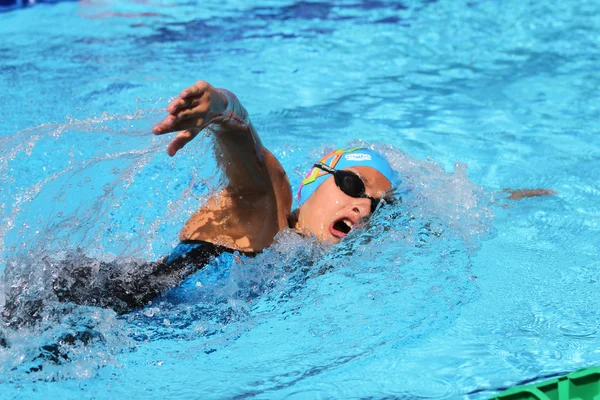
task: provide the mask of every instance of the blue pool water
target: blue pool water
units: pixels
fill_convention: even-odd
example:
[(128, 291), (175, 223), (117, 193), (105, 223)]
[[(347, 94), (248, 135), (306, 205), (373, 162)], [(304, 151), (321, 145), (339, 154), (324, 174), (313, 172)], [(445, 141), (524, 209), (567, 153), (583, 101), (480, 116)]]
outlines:
[[(6, 272), (0, 290), (0, 306), (11, 289), (20, 288), (23, 299), (45, 299), (40, 323), (18, 330), (0, 327), (9, 348), (0, 347), (0, 398), (243, 398), (487, 398), (513, 385), (600, 363), (600, 202), (600, 144), (599, 115), (600, 3), (594, 0), (540, 1), (273, 1), (101, 1), (44, 3), (0, 13), (0, 271)], [(151, 126), (163, 117), (168, 100), (199, 78), (229, 89), (240, 97), (266, 145), (281, 161), (295, 185), (313, 160), (334, 147), (366, 143), (385, 153), (402, 176), (403, 203), (378, 214), (369, 225), (332, 249), (283, 231), (276, 244), (245, 264), (221, 259), (186, 281), (181, 287), (142, 310), (119, 317), (109, 310), (58, 303), (52, 299), (51, 272), (60, 259), (85, 263), (86, 257), (123, 261), (155, 259), (168, 253), (177, 243), (177, 233), (187, 218), (222, 182), (212, 157), (209, 138), (200, 138), (171, 160), (165, 152), (169, 138), (150, 135)], [(503, 188), (552, 188), (557, 195), (514, 201), (507, 200)], [(47, 346), (57, 343), (68, 359), (53, 363)], [(87, 329), (97, 334), (85, 343), (64, 339)]]

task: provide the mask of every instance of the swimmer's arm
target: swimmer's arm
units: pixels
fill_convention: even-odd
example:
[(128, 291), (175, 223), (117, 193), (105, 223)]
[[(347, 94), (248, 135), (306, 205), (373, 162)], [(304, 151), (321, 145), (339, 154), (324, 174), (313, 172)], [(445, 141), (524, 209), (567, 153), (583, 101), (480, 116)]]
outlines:
[(178, 132), (167, 148), (168, 155), (173, 156), (196, 136), (199, 132), (208, 127), (214, 131), (218, 152), (218, 160), (229, 181), (229, 190), (241, 194), (247, 193), (258, 194), (269, 192), (274, 185), (273, 171), (268, 171), (266, 164), (277, 165), (278, 175), (285, 177), (283, 169), (274, 156), (264, 148), (257, 133), (251, 123), (245, 110), (233, 93), (223, 89), (216, 89), (204, 81), (198, 81), (196, 84), (183, 90), (179, 97), (171, 102), (167, 108), (169, 115), (162, 121), (153, 127), (153, 133), (160, 135), (173, 132)]
[(508, 188), (503, 190), (504, 193), (508, 193), (508, 200), (521, 200), (526, 198), (544, 196), (553, 195), (557, 193), (551, 189), (520, 189), (514, 190)]

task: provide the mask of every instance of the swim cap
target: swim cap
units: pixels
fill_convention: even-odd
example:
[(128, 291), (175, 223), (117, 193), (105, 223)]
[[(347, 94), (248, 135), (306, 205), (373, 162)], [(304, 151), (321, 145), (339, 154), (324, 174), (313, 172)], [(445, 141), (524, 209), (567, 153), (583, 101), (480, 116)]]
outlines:
[[(373, 168), (380, 172), (393, 185), (397, 184), (398, 175), (392, 168), (387, 159), (380, 153), (367, 148), (356, 147), (349, 149), (338, 149), (328, 154), (319, 160), (319, 162), (339, 170), (359, 166), (365, 166)], [(297, 193), (298, 206), (304, 203), (325, 180), (330, 174), (315, 167), (313, 167), (301, 182), (300, 186)]]

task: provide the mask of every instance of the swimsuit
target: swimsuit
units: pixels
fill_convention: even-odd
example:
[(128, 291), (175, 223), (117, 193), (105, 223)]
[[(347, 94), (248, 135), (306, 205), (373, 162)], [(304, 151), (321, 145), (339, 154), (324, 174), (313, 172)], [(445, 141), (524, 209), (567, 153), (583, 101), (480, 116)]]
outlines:
[[(67, 259), (53, 283), (53, 288), (60, 301), (114, 309), (117, 313), (122, 314), (145, 306), (153, 299), (179, 284), (185, 279), (208, 264), (213, 258), (225, 253), (234, 253), (233, 249), (201, 241), (184, 241), (177, 246), (169, 256), (158, 262), (147, 262), (141, 263), (133, 261), (101, 262), (85, 257), (82, 261), (81, 256), (71, 262)], [(254, 256), (256, 253), (240, 253), (247, 256)]]
[[(226, 247), (200, 241), (186, 241), (180, 243), (168, 257), (156, 262), (142, 262), (138, 260), (104, 262), (80, 255), (69, 255), (57, 264), (48, 264), (49, 270), (53, 277), (52, 288), (60, 302), (71, 302), (81, 305), (111, 308), (120, 315), (145, 306), (174, 287), (179, 286), (181, 282), (210, 263), (223, 254), (253, 256), (257, 253), (238, 252)], [(0, 321), (15, 329), (38, 323), (49, 315), (43, 310), (46, 298), (28, 298), (21, 294), (25, 284), (10, 292), (3, 309), (0, 308)], [(87, 344), (93, 340), (102, 340), (102, 334), (89, 327), (79, 328), (74, 332), (62, 334), (55, 343), (51, 343), (41, 347), (41, 354), (34, 359), (49, 360), (56, 365), (69, 360), (69, 356), (62, 348), (62, 343), (78, 343)], [(0, 348), (9, 348), (10, 344), (0, 329)], [(42, 364), (31, 368), (29, 372), (39, 371)]]

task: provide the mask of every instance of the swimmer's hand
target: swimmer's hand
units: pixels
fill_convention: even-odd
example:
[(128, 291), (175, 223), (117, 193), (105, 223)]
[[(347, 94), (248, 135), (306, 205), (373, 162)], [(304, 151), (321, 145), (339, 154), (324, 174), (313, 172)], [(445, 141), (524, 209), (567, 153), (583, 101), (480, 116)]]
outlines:
[(520, 200), (526, 198), (542, 196), (553, 195), (557, 193), (553, 190), (549, 189), (521, 189), (515, 190), (506, 188), (502, 191), (509, 194), (508, 199), (513, 200)]
[(189, 142), (194, 139), (199, 132), (213, 122), (218, 122), (223, 113), (227, 108), (228, 102), (227, 98), (220, 92), (207, 82), (201, 80), (181, 92), (180, 96), (171, 102), (167, 107), (169, 115), (153, 127), (152, 132), (157, 135), (160, 135), (173, 132), (178, 132), (167, 148), (168, 155), (173, 156)]

